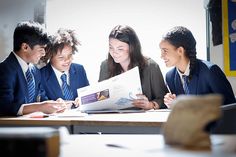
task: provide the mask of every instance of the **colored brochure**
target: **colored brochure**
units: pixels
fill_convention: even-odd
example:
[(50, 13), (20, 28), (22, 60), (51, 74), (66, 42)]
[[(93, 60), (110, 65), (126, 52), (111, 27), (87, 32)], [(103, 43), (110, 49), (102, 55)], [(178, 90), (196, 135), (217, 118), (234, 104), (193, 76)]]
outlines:
[(80, 106), (79, 107), (80, 111), (84, 111), (109, 110), (115, 110), (124, 109), (128, 108), (133, 107), (132, 102), (132, 100), (136, 99), (136, 94), (142, 94), (142, 89), (140, 79), (139, 71), (138, 67), (136, 67), (126, 72), (116, 76), (104, 81), (96, 83), (96, 84), (84, 87), (77, 90), (78, 94), (79, 102)]

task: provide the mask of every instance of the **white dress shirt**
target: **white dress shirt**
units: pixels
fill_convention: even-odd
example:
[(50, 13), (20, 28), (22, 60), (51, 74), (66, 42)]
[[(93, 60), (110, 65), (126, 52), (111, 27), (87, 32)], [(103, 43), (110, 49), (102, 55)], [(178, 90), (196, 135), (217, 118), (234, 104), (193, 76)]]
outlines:
[(70, 85), (70, 80), (69, 82), (70, 78), (69, 80), (70, 76), (68, 71), (62, 72), (58, 70), (54, 67), (51, 65), (52, 68), (55, 74), (59, 84), (62, 89), (62, 83), (61, 76), (62, 74), (66, 74), (67, 76), (67, 84)]
[[(25, 77), (26, 80), (26, 72), (28, 69), (29, 68), (34, 65), (26, 63), (21, 57), (20, 57), (14, 52), (12, 53), (17, 57), (15, 58), (19, 61), (18, 62), (20, 65), (22, 69), (23, 73)], [(22, 113), (24, 106), (29, 105), (27, 104), (22, 104), (19, 110), (18, 111), (17, 115), (21, 115), (24, 113)]]

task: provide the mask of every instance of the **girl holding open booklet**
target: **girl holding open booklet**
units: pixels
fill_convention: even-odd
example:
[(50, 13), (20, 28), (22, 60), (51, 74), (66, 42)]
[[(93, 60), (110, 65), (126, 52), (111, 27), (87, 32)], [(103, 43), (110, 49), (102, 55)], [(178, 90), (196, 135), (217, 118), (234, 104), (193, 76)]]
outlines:
[(147, 110), (151, 109), (155, 109), (166, 108), (166, 107), (163, 101), (164, 96), (168, 91), (165, 85), (162, 73), (161, 72), (159, 66), (155, 61), (148, 57), (143, 57), (141, 50), (141, 45), (137, 35), (133, 29), (128, 26), (118, 25), (114, 28), (113, 28), (109, 36), (109, 48), (108, 59), (107, 59), (101, 63), (100, 70), (99, 81), (102, 81), (117, 75), (125, 72), (137, 66), (139, 67), (141, 83), (142, 87), (143, 94), (137, 94), (137, 99), (133, 100), (134, 107), (143, 109)]

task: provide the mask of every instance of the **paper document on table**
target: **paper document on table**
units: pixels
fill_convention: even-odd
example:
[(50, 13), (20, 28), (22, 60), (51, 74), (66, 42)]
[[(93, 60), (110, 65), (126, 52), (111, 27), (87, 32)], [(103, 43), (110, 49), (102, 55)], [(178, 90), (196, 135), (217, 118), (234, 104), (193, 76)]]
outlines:
[(138, 67), (133, 68), (133, 69), (104, 81), (96, 83), (96, 84), (81, 88), (77, 90), (79, 99), (80, 107), (79, 106), (80, 111), (106, 110), (112, 110), (123, 109), (127, 108), (134, 107), (132, 104), (132, 100), (136, 99), (136, 94), (142, 94), (142, 89), (140, 80), (139, 71)]
[(54, 114), (57, 116), (55, 117), (70, 117), (68, 118), (75, 117), (83, 117), (88, 115), (85, 113), (81, 113), (79, 110), (75, 109), (70, 109), (72, 110), (67, 110), (61, 113)]

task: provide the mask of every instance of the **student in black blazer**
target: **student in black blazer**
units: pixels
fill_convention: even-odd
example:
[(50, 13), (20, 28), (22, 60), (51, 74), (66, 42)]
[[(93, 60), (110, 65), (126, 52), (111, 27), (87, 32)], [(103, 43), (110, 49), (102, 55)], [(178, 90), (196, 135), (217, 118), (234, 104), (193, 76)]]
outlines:
[[(46, 50), (47, 52), (47, 56), (45, 56), (44, 61), (48, 64), (40, 70), (42, 75), (41, 79), (43, 87), (45, 88), (46, 94), (49, 99), (55, 100), (59, 98), (66, 100), (74, 101), (78, 97), (77, 93), (77, 89), (83, 87), (88, 86), (89, 82), (87, 78), (86, 72), (84, 68), (81, 64), (72, 63), (73, 56), (77, 50), (77, 46), (79, 43), (76, 37), (75, 31), (68, 29), (64, 29), (60, 28), (55, 34), (51, 36), (51, 43), (47, 46)], [(66, 74), (66, 85), (67, 91), (64, 91), (65, 86), (64, 85), (61, 76)], [(78, 101), (73, 102), (78, 105)]]
[(209, 63), (211, 62), (201, 60), (196, 58), (196, 43), (195, 39), (190, 30), (186, 28), (181, 26), (177, 26), (172, 29), (166, 34), (163, 36), (162, 40), (159, 45), (161, 50), (161, 57), (164, 61), (167, 67), (175, 66), (166, 74), (166, 81), (170, 89), (171, 93), (167, 93), (164, 98), (165, 104), (170, 107), (172, 102), (178, 95), (183, 94), (189, 94), (200, 95), (212, 93), (217, 93), (223, 95), (223, 104), (227, 104), (234, 103), (235, 99), (232, 88), (230, 84), (222, 70), (215, 64)]
[[(37, 64), (40, 58), (45, 55), (45, 47), (49, 40), (47, 34), (44, 29), (41, 25), (35, 22), (30, 22), (28, 21), (19, 23), (15, 29), (13, 43), (14, 41), (14, 50), (4, 61), (0, 63), (0, 115), (9, 116), (13, 116), (26, 114), (34, 112), (39, 111), (46, 113), (62, 112), (65, 108), (65, 104), (63, 102), (51, 101), (44, 101), (42, 100), (47, 100), (44, 90), (41, 85), (41, 79), (40, 71), (33, 64)], [(30, 81), (26, 80), (30, 77)], [(35, 102), (37, 101), (43, 101), (44, 102)]]
[(109, 48), (108, 59), (107, 59), (101, 63), (100, 70), (99, 81), (102, 81), (117, 75), (125, 72), (136, 66), (139, 67), (141, 83), (143, 94), (137, 94), (137, 99), (133, 100), (132, 104), (133, 104), (135, 108), (139, 108), (147, 110), (152, 109), (156, 109), (167, 108), (163, 101), (164, 95), (168, 92), (164, 82), (163, 76), (160, 69), (158, 64), (152, 59), (148, 57), (143, 56), (139, 39), (135, 31), (131, 27), (124, 25), (118, 25), (114, 27), (109, 35)]

